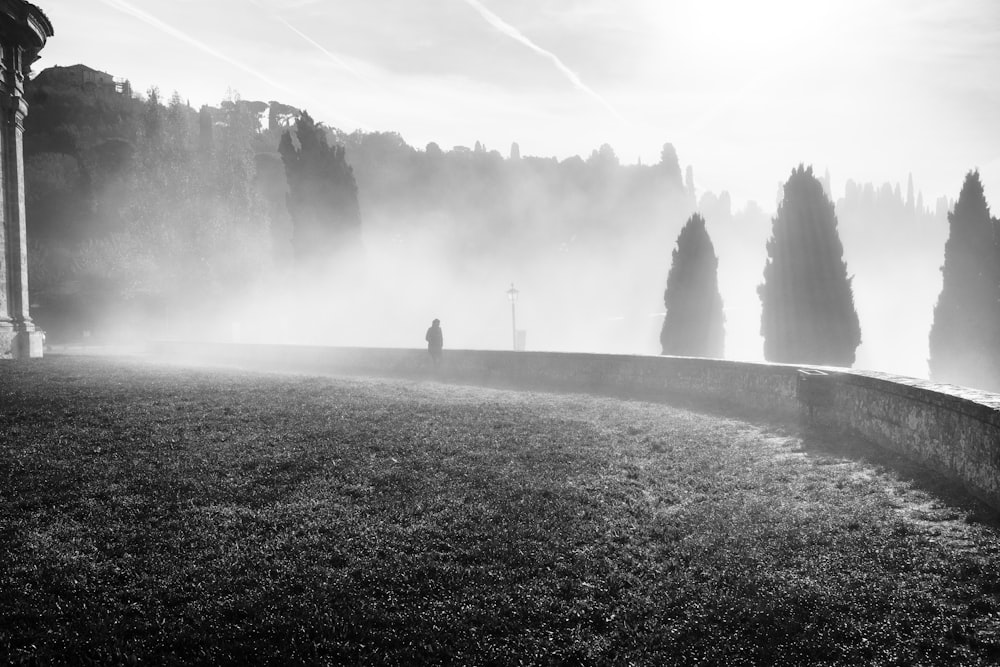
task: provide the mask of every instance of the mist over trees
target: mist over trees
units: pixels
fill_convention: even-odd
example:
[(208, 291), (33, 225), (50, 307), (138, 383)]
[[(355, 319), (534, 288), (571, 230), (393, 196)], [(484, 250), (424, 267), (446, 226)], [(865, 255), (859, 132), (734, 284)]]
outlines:
[(343, 145), (329, 145), (325, 131), (304, 111), (296, 122), (293, 130), (287, 130), (282, 134), (278, 149), (284, 165), (288, 187), (287, 203), (293, 226), (292, 243), (296, 259), (302, 264), (328, 266), (338, 260), (360, 252), (361, 240), (361, 217), (358, 202), (358, 189), (351, 166), (347, 164)]
[(81, 330), (92, 330), (101, 318), (116, 318), (123, 329), (135, 326), (138, 319), (169, 321), (172, 313), (183, 309), (195, 317), (237, 286), (252, 284), (270, 262), (268, 222), (255, 186), (253, 137), (256, 122), (246, 105), (232, 102), (209, 124), (175, 94), (165, 104), (155, 88), (142, 100), (111, 90), (81, 89), (39, 76), (29, 89), (30, 111), (25, 140), (30, 280), (35, 318), (57, 333), (67, 317)]
[(758, 288), (762, 306), (761, 333), (764, 339), (764, 356), (768, 361), (844, 366), (851, 366), (855, 359), (855, 351), (861, 341), (861, 330), (837, 226), (835, 210), (821, 183), (813, 174), (812, 169), (801, 165), (794, 170), (784, 186), (783, 197), (773, 221), (772, 235), (767, 244), (767, 260), (764, 270), (764, 281)]
[(900, 183), (860, 183), (847, 178), (841, 198), (835, 203), (839, 232), (853, 277), (852, 285), (856, 308), (864, 330), (863, 341), (857, 351), (855, 366), (927, 377), (927, 344), (934, 306), (941, 289), (941, 267), (948, 233), (947, 213), (951, 204), (946, 198), (925, 202), (923, 194), (915, 188), (903, 188)]
[(694, 213), (682, 228), (673, 253), (664, 296), (666, 311), (660, 337), (662, 355), (692, 356), (722, 358), (724, 351), (724, 319), (722, 298), (719, 292), (717, 271), (718, 260), (703, 217)]
[(954, 210), (948, 214), (949, 234), (945, 247), (942, 269), (943, 285), (935, 308), (930, 336), (930, 376), (934, 380), (1000, 391), (1000, 248), (998, 223), (991, 218), (978, 170), (967, 174)]
[[(32, 315), (53, 342), (78, 338), (87, 330), (96, 338), (139, 328), (157, 336), (196, 335), (229, 340), (231, 324), (244, 321), (243, 333), (266, 340), (375, 345), (419, 344), (430, 312), (449, 322), (449, 338), (455, 345), (505, 347), (509, 340), (510, 312), (504, 291), (513, 280), (521, 291), (517, 319), (533, 349), (633, 353), (661, 353), (664, 248), (672, 247), (692, 213), (700, 212), (717, 256), (718, 291), (724, 299), (726, 351), (731, 358), (760, 359), (763, 303), (755, 287), (774, 220), (753, 202), (737, 208), (726, 193), (697, 189), (695, 168), (683, 165), (673, 144), (663, 144), (658, 161), (650, 164), (618, 155), (609, 143), (565, 159), (528, 155), (513, 141), (506, 156), (479, 141), (470, 147), (410, 146), (397, 132), (346, 132), (314, 122), (316, 146), (325, 140), (342, 174), (353, 173), (359, 236), (363, 244), (367, 281), (348, 280), (316, 287), (313, 312), (293, 312), (301, 281), (291, 207), (306, 200), (296, 196), (279, 146), (286, 131), (294, 151), (302, 151), (295, 132), (303, 112), (278, 101), (245, 101), (232, 94), (218, 105), (193, 109), (177, 94), (166, 100), (155, 89), (141, 97), (81, 87), (44, 71), (29, 83), (25, 157)], [(916, 186), (848, 182), (836, 207), (844, 258), (856, 275), (850, 284), (866, 337), (856, 356), (859, 365), (922, 375), (907, 359), (926, 360), (932, 310), (939, 291), (949, 201), (924, 202)], [(263, 302), (282, 304), (265, 326), (250, 328)], [(346, 336), (340, 321), (352, 311), (367, 328)], [(820, 179), (829, 198), (830, 176)]]
[[(316, 209), (306, 192), (331, 197), (327, 204), (339, 208), (340, 230), (363, 240), (373, 268), (409, 271), (426, 294), (440, 293), (450, 300), (479, 298), (465, 293), (490, 281), (502, 287), (514, 279), (525, 285), (525, 322), (533, 303), (560, 302), (549, 310), (565, 327), (549, 331), (565, 348), (652, 352), (658, 328), (648, 317), (656, 308), (661, 260), (657, 255), (695, 206), (676, 175), (681, 171), (672, 146), (663, 152), (669, 159), (653, 165), (623, 164), (608, 144), (585, 158), (558, 159), (523, 155), (514, 143), (508, 158), (480, 143), (473, 148), (413, 148), (394, 132), (344, 132), (306, 120), (298, 109), (276, 102), (245, 101), (233, 96), (218, 106), (194, 110), (178, 96), (165, 102), (156, 90), (142, 98), (79, 86), (63, 78), (39, 74), (28, 86), (30, 110), (25, 139), (33, 316), (54, 340), (89, 330), (95, 335), (160, 312), (153, 329), (164, 336), (180, 325), (225, 336), (232, 316), (221, 304), (264, 284), (286, 290), (283, 274), (297, 265), (295, 254), (319, 253), (324, 243), (308, 237), (302, 222)], [(299, 133), (310, 134), (305, 146), (328, 146), (327, 182), (344, 182), (337, 205), (331, 200), (337, 187), (315, 188), (297, 167), (307, 161)], [(400, 320), (411, 316), (410, 293), (384, 287), (385, 311)], [(468, 336), (479, 336), (477, 327), (503, 330), (470, 313)], [(620, 259), (629, 256), (637, 270), (620, 272)], [(555, 266), (588, 266), (588, 271), (552, 271)], [(537, 328), (532, 340), (555, 347)], [(457, 340), (464, 318), (450, 320)], [(583, 304), (559, 296), (580, 293)]]

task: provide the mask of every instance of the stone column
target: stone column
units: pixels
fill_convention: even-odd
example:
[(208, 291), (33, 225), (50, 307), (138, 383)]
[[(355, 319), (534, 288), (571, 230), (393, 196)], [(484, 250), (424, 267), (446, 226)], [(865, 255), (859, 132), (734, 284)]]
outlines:
[(0, 0), (0, 215), (2, 219), (0, 227), (0, 358), (42, 357), (43, 333), (36, 328), (30, 317), (29, 306), (22, 136), (27, 105), (23, 97), (25, 78), (47, 39), (54, 34), (51, 24), (40, 8), (21, 0)]

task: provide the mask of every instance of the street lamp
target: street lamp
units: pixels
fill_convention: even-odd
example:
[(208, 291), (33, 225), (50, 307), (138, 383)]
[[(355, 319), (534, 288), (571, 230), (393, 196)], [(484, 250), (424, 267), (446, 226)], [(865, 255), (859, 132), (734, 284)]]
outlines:
[(516, 323), (515, 304), (519, 291), (514, 286), (512, 282), (510, 288), (506, 293), (511, 303), (512, 329), (513, 348), (515, 352), (517, 349), (517, 338)]

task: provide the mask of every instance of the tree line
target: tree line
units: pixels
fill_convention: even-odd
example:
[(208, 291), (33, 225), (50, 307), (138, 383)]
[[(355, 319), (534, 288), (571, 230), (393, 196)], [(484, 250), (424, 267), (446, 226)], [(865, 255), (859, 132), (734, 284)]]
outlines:
[[(682, 171), (675, 147), (666, 143), (656, 164), (623, 164), (609, 145), (564, 160), (524, 155), (514, 143), (505, 155), (478, 142), (471, 148), (411, 147), (395, 132), (343, 132), (316, 122), (305, 112), (277, 102), (244, 101), (232, 94), (217, 107), (191, 108), (177, 93), (165, 101), (154, 88), (143, 97), (102, 94), (47, 81), (44, 72), (30, 83), (25, 153), (33, 314), (50, 333), (100, 327), (96, 313), (109, 320), (154, 315), (167, 322), (208, 321), (228, 297), (288, 272), (337, 269), (350, 256), (364, 256), (366, 243), (393, 243), (420, 251), (433, 239), (434, 259), (471, 272), (498, 264), (500, 256), (539, 266), (561, 257), (608, 258), (593, 269), (607, 274), (612, 296), (644, 300), (621, 274), (623, 257), (640, 266), (652, 265), (667, 230), (681, 228), (668, 270), (660, 342), (663, 353), (711, 356), (724, 355), (725, 325), (715, 249), (707, 229), (722, 228), (728, 242), (767, 222), (767, 216), (752, 204), (734, 215), (727, 193), (697, 195), (691, 166)], [(848, 182), (843, 200), (832, 204), (828, 175), (820, 178), (801, 165), (782, 186), (769, 240), (757, 252), (765, 253), (758, 292), (766, 358), (776, 361), (851, 365), (862, 336), (840, 231), (851, 243), (857, 264), (877, 270), (883, 233), (901, 248), (920, 239), (884, 222), (896, 216), (928, 225), (945, 214), (946, 201), (927, 208), (909, 180), (904, 198), (901, 188)], [(980, 356), (996, 354), (987, 322), (999, 321), (986, 295), (996, 287), (996, 225), (984, 203), (977, 216), (995, 240), (949, 241), (931, 348), (933, 376), (962, 382), (948, 350), (981, 347)], [(967, 237), (972, 196), (964, 189), (949, 219), (952, 239)], [(988, 255), (991, 247), (994, 268), (963, 272), (975, 250), (977, 262)], [(966, 304), (957, 318), (947, 310), (981, 292), (975, 308)], [(972, 365), (1000, 374), (1000, 363)], [(838, 231), (838, 214), (850, 224)]]
[(515, 257), (527, 264), (549, 257), (627, 248), (630, 239), (693, 207), (674, 148), (666, 144), (660, 164), (623, 165), (609, 145), (595, 149), (589, 157), (560, 160), (521, 155), (515, 144), (507, 157), (480, 144), (443, 150), (433, 142), (417, 150), (393, 132), (345, 132), (317, 123), (302, 111), (277, 102), (246, 101), (232, 95), (217, 107), (192, 108), (177, 93), (165, 100), (156, 89), (136, 97), (79, 88), (51, 78), (44, 71), (28, 84), (29, 111), (25, 136), (30, 282), (36, 305), (34, 315), (50, 334), (100, 328), (101, 321), (85, 322), (98, 312), (105, 321), (123, 321), (128, 313), (163, 313), (169, 323), (191, 318), (176, 315), (202, 311), (210, 315), (227, 295), (289, 271), (338, 244), (324, 233), (317, 216), (344, 222), (361, 253), (366, 239), (388, 240), (402, 246), (425, 247), (432, 236), (437, 261), (479, 272), (502, 257)]
[[(762, 308), (761, 329), (767, 361), (852, 367), (863, 334), (855, 305), (853, 287), (840, 238), (836, 211), (824, 185), (809, 168), (799, 165), (788, 177), (766, 246), (767, 259), (758, 292)], [(953, 210), (947, 213), (949, 229), (941, 270), (943, 283), (933, 314), (929, 338), (929, 373), (933, 380), (1000, 391), (1000, 220), (991, 217), (978, 171), (970, 171), (966, 177)], [(664, 298), (666, 312), (661, 333), (662, 354), (721, 357), (724, 335), (724, 317), (717, 276), (718, 261), (702, 215), (693, 214), (680, 232), (673, 252)], [(924, 207), (914, 197), (911, 183), (904, 206), (912, 212)], [(847, 208), (857, 204), (859, 189), (847, 185)], [(883, 197), (883, 206), (902, 201), (898, 192)], [(909, 298), (905, 292), (897, 295), (899, 299)]]

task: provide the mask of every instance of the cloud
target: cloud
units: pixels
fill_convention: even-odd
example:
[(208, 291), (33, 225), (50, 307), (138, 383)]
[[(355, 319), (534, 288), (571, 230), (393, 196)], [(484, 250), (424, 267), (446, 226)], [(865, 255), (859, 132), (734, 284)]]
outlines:
[(319, 50), (341, 68), (347, 71), (360, 79), (363, 79), (362, 75), (342, 58), (333, 53), (301, 31), (296, 28), (280, 16), (273, 17), (305, 41)]
[(624, 118), (605, 98), (585, 84), (581, 79), (578, 74), (565, 65), (557, 55), (537, 45), (515, 27), (506, 22), (488, 9), (477, 0), (463, 0), (474, 9), (493, 27), (503, 34), (520, 43), (551, 61), (556, 67), (570, 82), (574, 87), (595, 99), (619, 120), (624, 122)]
[[(329, 50), (293, 25), (281, 16), (274, 13), (266, 7), (256, 0), (249, 0), (250, 4), (254, 5), (270, 17), (283, 25), (302, 39), (325, 55), (339, 67), (344, 70), (350, 73), (359, 79), (366, 80), (363, 75), (343, 58)], [(314, 4), (314, 0), (300, 2), (297, 6), (307, 6)]]

